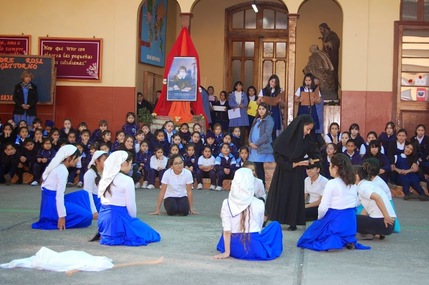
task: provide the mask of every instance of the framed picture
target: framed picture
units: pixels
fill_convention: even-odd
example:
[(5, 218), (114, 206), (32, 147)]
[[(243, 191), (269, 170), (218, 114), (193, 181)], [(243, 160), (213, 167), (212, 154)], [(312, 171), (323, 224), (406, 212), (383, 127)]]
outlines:
[(172, 62), (170, 70), (168, 74), (167, 87), (167, 101), (197, 101), (197, 71), (196, 57), (175, 57)]
[(152, 1), (144, 1), (141, 8), (140, 21), (140, 32), (139, 55), (140, 62), (157, 66), (164, 67), (165, 61), (166, 33), (167, 11), (167, 0), (154, 0)]
[(30, 55), (30, 42), (31, 36), (27, 35), (17, 36), (9, 35), (0, 35), (0, 54), (5, 54)]
[(90, 81), (101, 82), (102, 58), (102, 39), (96, 38), (81, 39), (75, 38), (61, 38), (41, 37), (39, 40), (39, 54), (44, 55), (53, 56), (55, 59), (55, 66), (57, 70), (57, 80), (83, 81)]

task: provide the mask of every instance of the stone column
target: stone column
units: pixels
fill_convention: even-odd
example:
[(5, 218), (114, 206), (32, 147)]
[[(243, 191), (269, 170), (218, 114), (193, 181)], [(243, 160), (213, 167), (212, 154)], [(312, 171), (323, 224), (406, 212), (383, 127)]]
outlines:
[(294, 89), (295, 80), (296, 48), (296, 27), (297, 21), (299, 14), (293, 13), (289, 13), (288, 16), (288, 64), (286, 74), (287, 81), (286, 99), (287, 104), (285, 107), (284, 120), (284, 126), (286, 126), (293, 120), (294, 116), (294, 105), (295, 107), (294, 99), (295, 87)]

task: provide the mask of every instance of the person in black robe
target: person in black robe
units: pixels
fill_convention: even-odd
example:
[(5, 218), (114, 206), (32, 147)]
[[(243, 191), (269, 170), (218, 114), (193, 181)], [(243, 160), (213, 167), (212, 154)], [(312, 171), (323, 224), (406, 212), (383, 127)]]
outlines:
[(316, 144), (311, 137), (310, 132), (314, 126), (314, 122), (311, 116), (305, 114), (296, 117), (284, 131), (279, 136), (273, 143), (274, 154), (276, 165), (266, 203), (266, 219), (273, 221), (277, 221), (282, 224), (287, 224), (291, 226), (287, 229), (293, 231), (297, 229), (296, 225), (305, 225), (305, 207), (304, 180), (306, 176), (306, 168), (309, 164), (309, 158), (318, 156)]

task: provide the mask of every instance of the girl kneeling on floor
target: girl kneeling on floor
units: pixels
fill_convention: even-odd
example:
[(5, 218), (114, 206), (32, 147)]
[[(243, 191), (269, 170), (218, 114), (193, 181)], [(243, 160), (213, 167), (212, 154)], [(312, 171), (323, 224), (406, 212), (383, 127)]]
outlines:
[(223, 234), (220, 239), (217, 246), (217, 250), (223, 253), (214, 256), (215, 259), (224, 259), (230, 256), (238, 259), (255, 260), (269, 260), (274, 259), (280, 256), (283, 250), (282, 241), (282, 232), (280, 224), (275, 221), (268, 224), (268, 226), (262, 229), (264, 218), (264, 203), (254, 196), (256, 184), (252, 171), (248, 168), (241, 168), (236, 171), (228, 198), (223, 201), (221, 212)]
[(67, 167), (74, 167), (79, 159), (80, 153), (78, 149), (72, 145), (66, 145), (61, 147), (45, 170), (42, 176), (42, 192), (40, 212), (40, 217), (38, 222), (32, 224), (33, 229), (51, 230), (55, 229), (64, 230), (70, 228), (84, 228), (90, 226), (93, 216), (90, 207), (90, 202), (88, 193), (84, 190), (77, 191), (64, 195), (66, 187), (68, 175)]
[(160, 234), (136, 217), (137, 213), (135, 197), (135, 188), (133, 179), (127, 175), (132, 166), (132, 154), (125, 151), (119, 150), (114, 152), (106, 159), (102, 176), (99, 186), (99, 190), (98, 195), (101, 199), (101, 205), (98, 220), (98, 225), (99, 231), (101, 238), (99, 244), (112, 245), (139, 246), (160, 241)]

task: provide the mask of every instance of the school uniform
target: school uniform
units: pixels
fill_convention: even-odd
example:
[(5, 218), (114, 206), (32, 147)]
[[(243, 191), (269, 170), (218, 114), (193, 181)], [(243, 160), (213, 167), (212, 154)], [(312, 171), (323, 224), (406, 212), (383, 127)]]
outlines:
[(191, 172), (188, 170), (183, 168), (181, 173), (179, 174), (174, 173), (173, 169), (169, 168), (165, 173), (161, 180), (161, 183), (167, 185), (167, 188), (163, 198), (164, 200), (164, 207), (168, 215), (176, 215), (187, 216), (190, 210), (190, 206), (189, 201), (187, 195), (187, 185), (193, 184), (193, 180)]
[(33, 174), (34, 163), (35, 164), (37, 160), (37, 150), (34, 146), (32, 150), (29, 150), (24, 147), (20, 152), (22, 157), (23, 155), (26, 159), (27, 160), (23, 163), (26, 168), (28, 168), (28, 172), (31, 174)]
[[(359, 154), (362, 156), (363, 156), (369, 152), (368, 147), (369, 147), (369, 143), (367, 142), (363, 144), (362, 144), (359, 150)], [(385, 154), (385, 151), (383, 146), (381, 146), (380, 151), (381, 154)]]
[(229, 107), (232, 109), (236, 108), (240, 105), (241, 105), (247, 108), (241, 108), (239, 109), (240, 113), (240, 117), (231, 119), (229, 119), (229, 128), (236, 127), (249, 126), (249, 119), (247, 114), (247, 110), (248, 100), (246, 95), (244, 92), (240, 92), (234, 91), (229, 95), (228, 99)]
[(386, 132), (382, 132), (378, 137), (378, 139), (383, 147), (386, 149), (388, 148), (389, 144), (395, 141), (396, 141), (396, 133), (393, 134), (389, 136)]
[(216, 141), (212, 144), (211, 145), (206, 142), (204, 145), (205, 146), (206, 146), (210, 147), (212, 155), (215, 157), (217, 157), (218, 156), (220, 152), (220, 148)]
[(168, 154), (169, 152), (170, 144), (166, 141), (162, 141), (154, 140), (149, 143), (149, 150), (154, 154), (157, 147), (162, 147), (164, 154)]
[[(155, 185), (155, 179), (158, 175), (160, 182), (162, 179), (167, 166), (168, 158), (162, 155), (162, 159), (158, 159), (154, 154), (150, 159), (150, 168), (148, 174), (147, 180), (149, 185)], [(159, 171), (158, 168), (162, 168)]]
[[(218, 186), (222, 187), (224, 179), (228, 178), (231, 179), (234, 177), (234, 173), (236, 168), (236, 161), (235, 157), (231, 154), (225, 157), (222, 153), (216, 157), (215, 162), (215, 167), (217, 175), (218, 180), (217, 181), (217, 186)], [(225, 174), (224, 169), (230, 169), (230, 173), (229, 174)]]
[(351, 137), (349, 138), (352, 139), (353, 139), (355, 143), (356, 147), (356, 149), (360, 149), (361, 145), (365, 143), (365, 142), (361, 135), (359, 133), (355, 138)]
[[(223, 231), (231, 231), (230, 256), (238, 259), (249, 260), (271, 260), (280, 256), (283, 250), (282, 241), (282, 232), (280, 224), (276, 221), (272, 222), (262, 229), (264, 208), (264, 203), (255, 197), (250, 205), (250, 225), (248, 221), (249, 219), (246, 215), (246, 234), (249, 233), (249, 239), (246, 244), (246, 248), (244, 248), (242, 241), (244, 235), (240, 230), (240, 223), (241, 215), (232, 216), (228, 208), (228, 202), (226, 198), (222, 205), (221, 214)], [(221, 252), (225, 252), (224, 240), (222, 235), (217, 245), (217, 250)]]
[(215, 142), (219, 147), (223, 142), (223, 135), (221, 132), (220, 134), (216, 136), (214, 133)]
[[(47, 150), (43, 149), (40, 149), (37, 154), (36, 162), (35, 163), (33, 167), (33, 181), (39, 182), (42, 175), (42, 174), (51, 161), (55, 156), (56, 152), (54, 149)], [(46, 158), (47, 162), (45, 163), (41, 162), (37, 162), (37, 158), (38, 160), (40, 158)]]
[(322, 167), (320, 171), (320, 174), (329, 180), (334, 178), (330, 175), (329, 166), (330, 168), (330, 161), (331, 159), (326, 155), (325, 155), (322, 160)]
[(188, 132), (183, 132), (179, 130), (178, 133), (179, 137), (181, 138), (182, 142), (189, 142), (191, 138), (191, 134), (188, 130)]
[[(99, 193), (101, 200), (101, 205), (98, 220), (98, 227), (101, 238), (100, 244), (113, 246), (117, 245), (132, 246), (137, 246), (146, 245), (153, 242), (159, 242), (161, 238), (159, 233), (148, 225), (137, 218), (137, 211), (135, 197), (135, 192), (134, 183), (131, 177), (119, 172), (114, 177), (110, 186), (110, 190), (111, 194), (107, 193)], [(106, 169), (105, 167), (103, 174)]]
[(191, 172), (194, 179), (196, 176), (196, 171), (198, 168), (198, 159), (196, 155), (195, 154), (191, 156), (189, 156), (186, 152), (183, 156), (184, 162), (184, 167), (192, 167), (193, 169)]
[[(223, 101), (217, 101), (213, 103), (213, 106), (218, 106), (223, 107), (226, 109), (223, 111), (214, 111), (216, 119), (215, 122), (220, 124), (222, 128), (222, 131), (227, 131), (229, 126), (228, 112), (226, 112), (230, 109), (229, 104), (227, 100)], [(222, 142), (222, 139), (221, 139), (217, 142), (220, 143)]]
[(100, 140), (101, 139), (101, 135), (102, 131), (99, 129), (97, 129), (93, 131), (90, 137), (89, 141), (90, 143), (94, 143)]
[(15, 174), (20, 174), (22, 180), (22, 171), (19, 171), (18, 166), (20, 162), (20, 155), (21, 157), (19, 150), (16, 150), (15, 154), (11, 155), (7, 155), (4, 151), (1, 152), (0, 159), (0, 183), (5, 183), (6, 181), (4, 177), (4, 175), (9, 174), (11, 179), (12, 178), (13, 178)]
[(202, 185), (202, 179), (206, 177), (209, 177), (211, 181), (211, 185), (216, 185), (216, 172), (215, 168), (209, 171), (204, 171), (199, 168), (199, 166), (215, 166), (215, 159), (213, 155), (208, 158), (205, 158), (202, 154), (198, 159), (196, 171), (196, 175), (197, 183), (201, 183)]
[(142, 168), (143, 176), (143, 181), (148, 181), (148, 175), (150, 171), (150, 158), (152, 157), (153, 153), (149, 152), (151, 151), (143, 152), (139, 151), (136, 155), (136, 163)]
[(62, 128), (60, 131), (60, 138), (65, 139), (67, 139), (69, 133), (71, 132), (75, 132), (77, 135), (77, 131), (73, 128), (70, 128), (67, 133), (65, 128)]
[(331, 133), (327, 133), (324, 137), (324, 139), (326, 144), (331, 143), (332, 143), (336, 144), (341, 143), (341, 133), (338, 133), (336, 137), (336, 143), (333, 142), (334, 137), (333, 137)]
[[(317, 181), (312, 182), (310, 177), (306, 177), (304, 181), (304, 192), (309, 195), (309, 199), (307, 203), (310, 204), (317, 201), (323, 196), (323, 192), (325, 187), (328, 180), (327, 178), (319, 174), (317, 179), (315, 180)], [(318, 206), (314, 206), (316, 207), (305, 208), (306, 220), (306, 221), (310, 221), (317, 220), (318, 216)]]
[(368, 158), (376, 158), (379, 162), (380, 169), (384, 169), (384, 172), (385, 173), (377, 175), (381, 178), (387, 183), (388, 183), (390, 172), (391, 174), (391, 165), (386, 155), (381, 153), (378, 153), (377, 156), (372, 156), (370, 152), (367, 153), (367, 154), (363, 156), (363, 160), (367, 159)]
[(76, 228), (85, 228), (91, 225), (92, 219), (92, 213), (90, 209), (90, 200), (87, 192), (83, 190), (73, 192), (65, 195), (65, 191), (68, 173), (67, 168), (61, 163), (51, 171), (42, 184), (40, 214), (39, 221), (32, 224), (32, 229), (50, 230), (54, 230), (58, 229), (58, 221), (59, 217), (65, 217), (65, 229)]
[(241, 146), (240, 137), (238, 137), (231, 135), (231, 143), (235, 145), (238, 150), (240, 149), (242, 145)]
[(387, 196), (383, 190), (379, 188), (376, 184), (367, 180), (363, 180), (359, 182), (357, 187), (360, 200), (361, 204), (368, 214), (368, 215), (356, 215), (357, 227), (357, 232), (362, 234), (385, 235), (390, 235), (394, 229), (394, 225), (390, 225), (386, 226), (384, 222), (384, 216), (374, 200), (369, 197), (374, 193), (378, 195), (382, 198), (384, 205), (390, 217), (396, 218), (396, 214)]
[(128, 122), (123, 125), (122, 129), (124, 132), (126, 136), (130, 136), (135, 137), (136, 133), (139, 128), (138, 124), (136, 123), (130, 123)]
[(164, 141), (169, 145), (173, 144), (172, 143), (172, 137), (176, 132), (177, 131), (173, 129), (172, 132), (168, 133), (165, 128), (164, 130), (163, 128), (164, 136)]
[(362, 163), (362, 158), (359, 153), (358, 151), (354, 151), (352, 155), (351, 155), (346, 151), (343, 153), (346, 154), (350, 159), (352, 165), (361, 165)]
[(370, 248), (359, 244), (356, 239), (356, 216), (355, 211), (358, 200), (356, 185), (346, 185), (341, 178), (338, 177), (328, 181), (325, 187), (321, 202), (318, 211), (318, 219), (310, 225), (297, 242), (298, 247), (319, 251), (335, 250), (339, 250), (346, 246), (354, 245), (355, 249), (368, 249)]
[(320, 91), (318, 87), (317, 86), (314, 90), (305, 86), (302, 86), (297, 89), (295, 96), (303, 98), (303, 101), (299, 103), (298, 111), (297, 115), (306, 114), (310, 115), (313, 119), (314, 123), (314, 130), (320, 129), (320, 125), (315, 102), (311, 103), (310, 98), (310, 97), (314, 97), (314, 101), (321, 97)]
[[(424, 191), (420, 184), (419, 178), (417, 173), (411, 172), (410, 173), (398, 175), (397, 181), (399, 185), (403, 186), (403, 192), (406, 196), (410, 194), (410, 187), (414, 187), (413, 188), (419, 195), (423, 195), (426, 196)], [(416, 161), (414, 160), (409, 161), (407, 156), (403, 153), (402, 154), (396, 155), (395, 156), (395, 165), (397, 169), (408, 170), (411, 168), (412, 163), (416, 163)]]

